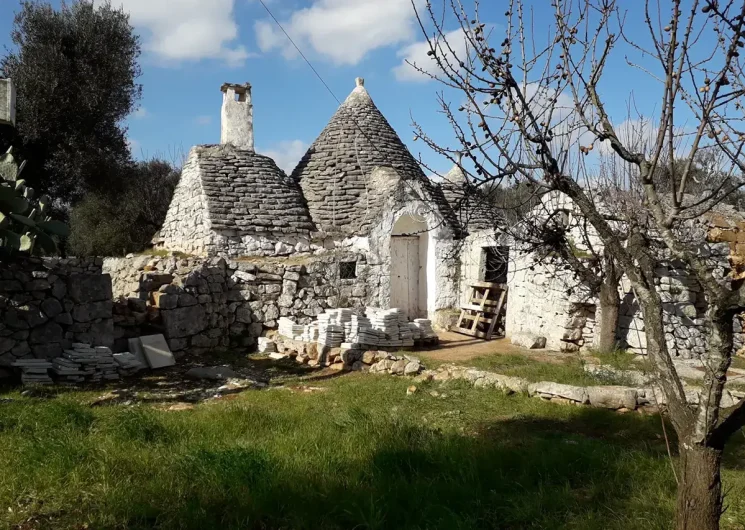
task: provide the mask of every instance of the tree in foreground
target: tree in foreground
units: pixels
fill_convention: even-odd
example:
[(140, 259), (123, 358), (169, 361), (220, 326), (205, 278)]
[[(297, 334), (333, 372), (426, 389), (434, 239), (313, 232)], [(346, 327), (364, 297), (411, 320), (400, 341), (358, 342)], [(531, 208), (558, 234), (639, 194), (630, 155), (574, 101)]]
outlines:
[(129, 23), (128, 15), (108, 2), (93, 2), (86, 0), (76, 0), (56, 10), (47, 2), (23, 1), (14, 21), (12, 40), (15, 47), (0, 62), (1, 77), (11, 77), (17, 88), (17, 131), (0, 139), (0, 144), (13, 145), (19, 158), (28, 162), (23, 174), (29, 184), (65, 205), (73, 204), (89, 191), (106, 188), (121, 176), (121, 168), (130, 162), (130, 154), (122, 121), (131, 113), (141, 94), (141, 87), (134, 81), (141, 74), (137, 61), (140, 51), (140, 43)]
[[(442, 111), (454, 129), (457, 145), (439, 145), (418, 126), (416, 133), (436, 151), (457, 164), (460, 151), (465, 154), (463, 168), (478, 185), (526, 185), (538, 198), (558, 194), (568, 200), (579, 213), (596, 260), (579, 260), (567, 232), (552, 214), (523, 216), (515, 235), (546, 252), (542, 255), (570, 269), (579, 280), (608, 282), (607, 294), (615, 290), (614, 281), (622, 275), (628, 278), (643, 316), (648, 354), (665, 397), (667, 413), (677, 433), (679, 455), (676, 527), (681, 530), (718, 529), (723, 506), (720, 467), (724, 443), (745, 424), (745, 401), (726, 409), (720, 408), (726, 376), (733, 355), (733, 319), (745, 309), (743, 280), (716, 274), (712, 255), (701, 250), (707, 217), (741, 187), (745, 165), (745, 132), (742, 125), (745, 88), (740, 54), (745, 44), (745, 2), (738, 0), (648, 0), (630, 4), (613, 0), (552, 0), (550, 24), (533, 27), (534, 9), (547, 9), (543, 1), (532, 6), (528, 0), (509, 0), (504, 20), (481, 20), (477, 1), (468, 9), (459, 0), (445, 0), (445, 11), (430, 4), (416, 14), (429, 43), (430, 65), (412, 65), (443, 83), (459, 103), (453, 106), (441, 95)], [(663, 260), (676, 260), (692, 277), (708, 303), (704, 323), (707, 345), (703, 386), (697, 403), (689, 400), (674, 365), (665, 335), (663, 300), (654, 267)], [(617, 91), (626, 80), (655, 101), (655, 117), (613, 114), (619, 99), (604, 96)], [(716, 160), (703, 187), (700, 172), (702, 159)], [(448, 21), (462, 29), (449, 33)], [(636, 109), (631, 98), (625, 108)]]

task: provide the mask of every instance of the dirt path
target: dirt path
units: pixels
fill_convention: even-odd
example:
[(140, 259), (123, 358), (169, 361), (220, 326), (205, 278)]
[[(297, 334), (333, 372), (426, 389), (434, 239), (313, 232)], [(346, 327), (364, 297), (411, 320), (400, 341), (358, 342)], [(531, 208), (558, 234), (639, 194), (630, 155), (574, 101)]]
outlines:
[(448, 362), (456, 362), (467, 361), (474, 358), (489, 355), (523, 355), (540, 361), (551, 362), (561, 362), (572, 354), (542, 350), (528, 350), (512, 345), (508, 339), (498, 339), (487, 341), (452, 332), (439, 332), (440, 344), (431, 350), (426, 350), (427, 357), (437, 360)]

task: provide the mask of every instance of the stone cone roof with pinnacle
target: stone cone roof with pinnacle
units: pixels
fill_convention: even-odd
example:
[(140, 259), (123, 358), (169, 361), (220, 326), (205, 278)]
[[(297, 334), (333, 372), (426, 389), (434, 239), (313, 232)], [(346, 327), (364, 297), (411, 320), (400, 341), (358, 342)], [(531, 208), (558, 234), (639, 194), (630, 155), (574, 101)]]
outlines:
[(315, 230), (297, 182), (286, 175), (271, 158), (251, 151), (238, 149), (230, 145), (207, 145), (194, 148), (197, 154), (202, 186), (207, 200), (207, 207), (213, 228), (243, 232), (285, 234), (308, 233)]
[(490, 199), (482, 190), (469, 181), (462, 168), (457, 163), (450, 171), (443, 176), (443, 180), (440, 186), (444, 195), (451, 207), (462, 229), (467, 231), (484, 230), (497, 227), (501, 217), (499, 212)]
[[(342, 104), (319, 136), (310, 147), (292, 174), (300, 183), (312, 218), (318, 229), (324, 232), (366, 236), (378, 220), (384, 204), (394, 190), (417, 182), (428, 197), (423, 198), (442, 217), (458, 238), (461, 234), (460, 226), (441, 189), (429, 180), (399, 137), (373, 102), (364, 86), (364, 81), (358, 77), (356, 87)], [(376, 171), (376, 168), (391, 168), (396, 171)]]

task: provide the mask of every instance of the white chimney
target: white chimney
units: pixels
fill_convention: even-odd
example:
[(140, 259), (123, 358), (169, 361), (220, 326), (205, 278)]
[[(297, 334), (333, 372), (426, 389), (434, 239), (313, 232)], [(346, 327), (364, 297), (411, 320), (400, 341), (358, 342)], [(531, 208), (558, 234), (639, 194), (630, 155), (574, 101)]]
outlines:
[(253, 124), (253, 117), (251, 97), (251, 87), (250, 83), (240, 84), (224, 83), (221, 88), (223, 95), (223, 102), (221, 116), (221, 144), (229, 144), (241, 150), (254, 151)]
[(16, 123), (16, 96), (15, 87), (11, 79), (0, 79), (0, 124), (13, 126), (14, 127)]

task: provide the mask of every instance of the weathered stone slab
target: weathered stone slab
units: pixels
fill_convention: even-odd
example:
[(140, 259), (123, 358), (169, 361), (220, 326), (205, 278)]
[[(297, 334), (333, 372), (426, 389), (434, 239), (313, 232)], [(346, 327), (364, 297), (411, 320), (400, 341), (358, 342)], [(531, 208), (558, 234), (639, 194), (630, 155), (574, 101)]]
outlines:
[(528, 349), (541, 349), (546, 347), (546, 337), (540, 336), (534, 334), (522, 332), (524, 333), (515, 333), (511, 338), (511, 344)]
[(140, 362), (144, 365), (148, 365), (147, 359), (146, 359), (141, 341), (139, 337), (128, 339), (128, 346), (129, 352), (133, 354), (139, 362)]
[(622, 408), (633, 410), (637, 407), (637, 391), (632, 388), (620, 386), (591, 386), (586, 388), (590, 404), (595, 407), (612, 409), (615, 410)]
[(149, 366), (154, 369), (175, 365), (175, 360), (163, 335), (160, 334), (140, 337), (140, 341), (142, 346), (144, 355)]
[(550, 398), (556, 396), (580, 403), (585, 404), (589, 402), (589, 400), (586, 388), (544, 381), (529, 385), (528, 391), (531, 396), (538, 394), (542, 397)]

